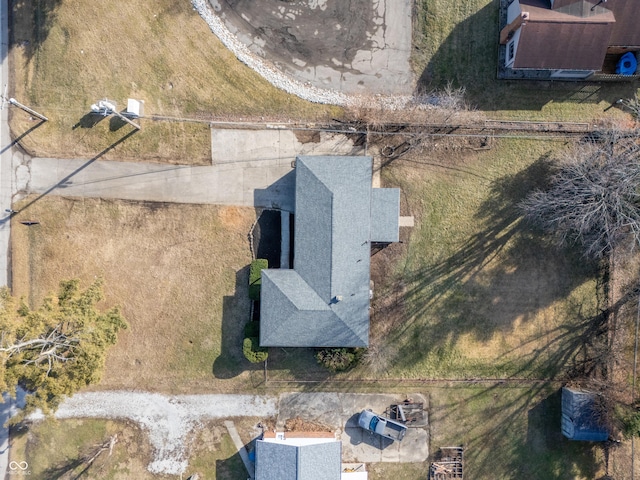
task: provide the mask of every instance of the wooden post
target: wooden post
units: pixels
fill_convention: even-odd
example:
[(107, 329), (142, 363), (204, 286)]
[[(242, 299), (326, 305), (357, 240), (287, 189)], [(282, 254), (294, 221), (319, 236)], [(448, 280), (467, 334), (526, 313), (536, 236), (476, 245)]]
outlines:
[(44, 121), (48, 121), (48, 118), (41, 114), (40, 114), (32, 109), (22, 104), (13, 98), (9, 98), (9, 103), (20, 108), (26, 112), (30, 114), (39, 118)]

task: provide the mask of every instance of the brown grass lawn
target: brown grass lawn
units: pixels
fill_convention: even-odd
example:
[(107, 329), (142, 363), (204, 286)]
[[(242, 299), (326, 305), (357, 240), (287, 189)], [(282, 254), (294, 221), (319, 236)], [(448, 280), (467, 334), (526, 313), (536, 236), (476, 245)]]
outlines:
[[(26, 478), (51, 479), (70, 479), (74, 478), (123, 480), (133, 478), (144, 480), (158, 478), (146, 470), (152, 456), (151, 446), (144, 431), (137, 425), (128, 421), (92, 420), (74, 419), (61, 421), (49, 420), (32, 424), (26, 429), (12, 435), (10, 457), (12, 461), (28, 462), (30, 475)], [(117, 435), (117, 440), (110, 456), (108, 448), (99, 454), (93, 462), (88, 462), (113, 435)]]
[[(152, 459), (153, 453), (145, 432), (133, 422), (95, 419), (75, 419), (56, 421), (50, 420), (34, 423), (12, 436), (11, 459), (19, 462), (27, 461), (32, 478), (69, 480), (79, 478), (90, 480), (128, 480), (132, 478), (144, 480), (156, 478), (177, 478), (149, 473), (147, 468)], [(246, 470), (225, 427), (217, 422), (205, 422), (189, 435), (186, 447), (189, 453), (189, 465), (183, 478), (198, 473), (202, 479), (233, 480), (246, 476)], [(108, 449), (99, 454), (93, 462), (88, 461), (113, 435), (117, 435), (117, 441), (110, 456)]]
[[(241, 354), (242, 329), (249, 316), (246, 266), (252, 261), (246, 237), (256, 214), (252, 208), (128, 203), (124, 201), (88, 200), (47, 197), (34, 203), (28, 210), (14, 217), (12, 232), (13, 287), (15, 294), (28, 296), (32, 304), (37, 304), (64, 279), (79, 278), (86, 286), (96, 277), (104, 277), (106, 306), (119, 304), (131, 328), (120, 334), (118, 343), (109, 353), (105, 373), (99, 388), (109, 389), (128, 388), (171, 393), (240, 390), (246, 388), (250, 374), (237, 375), (251, 367)], [(41, 221), (40, 225), (26, 227), (18, 222), (27, 217)]]
[[(97, 100), (107, 97), (117, 102), (118, 108), (124, 108), (128, 97), (145, 100), (145, 115), (198, 118), (273, 118), (297, 120), (316, 119), (338, 114), (338, 109), (311, 104), (276, 89), (236, 59), (217, 39), (206, 24), (192, 8), (190, 1), (153, 0), (142, 2), (117, 1), (98, 3), (87, 0), (28, 0), (13, 3), (11, 51), (13, 96), (49, 117), (50, 121), (36, 129), (22, 139), (23, 146), (36, 156), (91, 157), (122, 137), (129, 125), (115, 132), (108, 119), (91, 128), (74, 128)], [(208, 124), (154, 122), (142, 119), (143, 130), (108, 154), (107, 158), (199, 163), (211, 160)], [(34, 125), (26, 113), (13, 109), (12, 134), (19, 136)]]

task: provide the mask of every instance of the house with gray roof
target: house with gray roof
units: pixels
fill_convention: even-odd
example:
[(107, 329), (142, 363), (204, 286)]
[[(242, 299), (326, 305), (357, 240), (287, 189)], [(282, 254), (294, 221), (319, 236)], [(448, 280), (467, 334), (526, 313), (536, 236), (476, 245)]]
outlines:
[(341, 480), (341, 443), (332, 433), (320, 434), (310, 438), (292, 433), (280, 433), (266, 432), (263, 438), (256, 441), (255, 480), (280, 480), (284, 479), (297, 480)]
[(313, 157), (300, 156), (295, 161), (295, 216), (293, 269), (267, 269), (262, 271), (260, 345), (290, 347), (368, 347), (370, 294), (370, 253), (372, 244), (398, 242), (400, 189), (372, 188), (372, 157), (321, 156)]

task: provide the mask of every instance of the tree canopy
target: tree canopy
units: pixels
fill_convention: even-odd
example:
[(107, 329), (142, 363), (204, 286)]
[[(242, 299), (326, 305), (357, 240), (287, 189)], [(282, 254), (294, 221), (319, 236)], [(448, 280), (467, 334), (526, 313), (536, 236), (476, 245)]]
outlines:
[(640, 147), (637, 137), (610, 131), (578, 146), (558, 160), (554, 166), (556, 170), (548, 190), (533, 192), (520, 204), (526, 219), (540, 226), (547, 232), (555, 235), (561, 244), (578, 243), (582, 245), (585, 256), (597, 259), (609, 256), (614, 249), (625, 243), (632, 246), (640, 244)]
[(14, 299), (6, 287), (0, 289), (0, 391), (14, 392), (18, 384), (32, 395), (27, 395), (27, 404), (24, 410), (25, 414), (38, 407), (46, 414), (55, 410), (64, 397), (71, 395), (84, 386), (99, 381), (104, 367), (107, 349), (116, 342), (118, 331), (128, 327), (118, 308), (113, 308), (103, 312), (98, 311), (97, 305), (103, 298), (102, 283), (99, 279), (86, 289), (81, 291), (78, 279), (61, 282), (59, 294), (47, 297), (38, 309), (32, 311), (23, 300)]

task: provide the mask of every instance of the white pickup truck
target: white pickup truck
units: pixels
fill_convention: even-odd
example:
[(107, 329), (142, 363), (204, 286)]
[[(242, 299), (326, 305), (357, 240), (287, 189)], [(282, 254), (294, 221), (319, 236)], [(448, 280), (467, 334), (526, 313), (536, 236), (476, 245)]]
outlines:
[(380, 435), (386, 438), (393, 440), (401, 441), (403, 439), (407, 429), (405, 425), (390, 419), (381, 416), (374, 413), (370, 410), (363, 410), (358, 419), (358, 425), (362, 428)]

